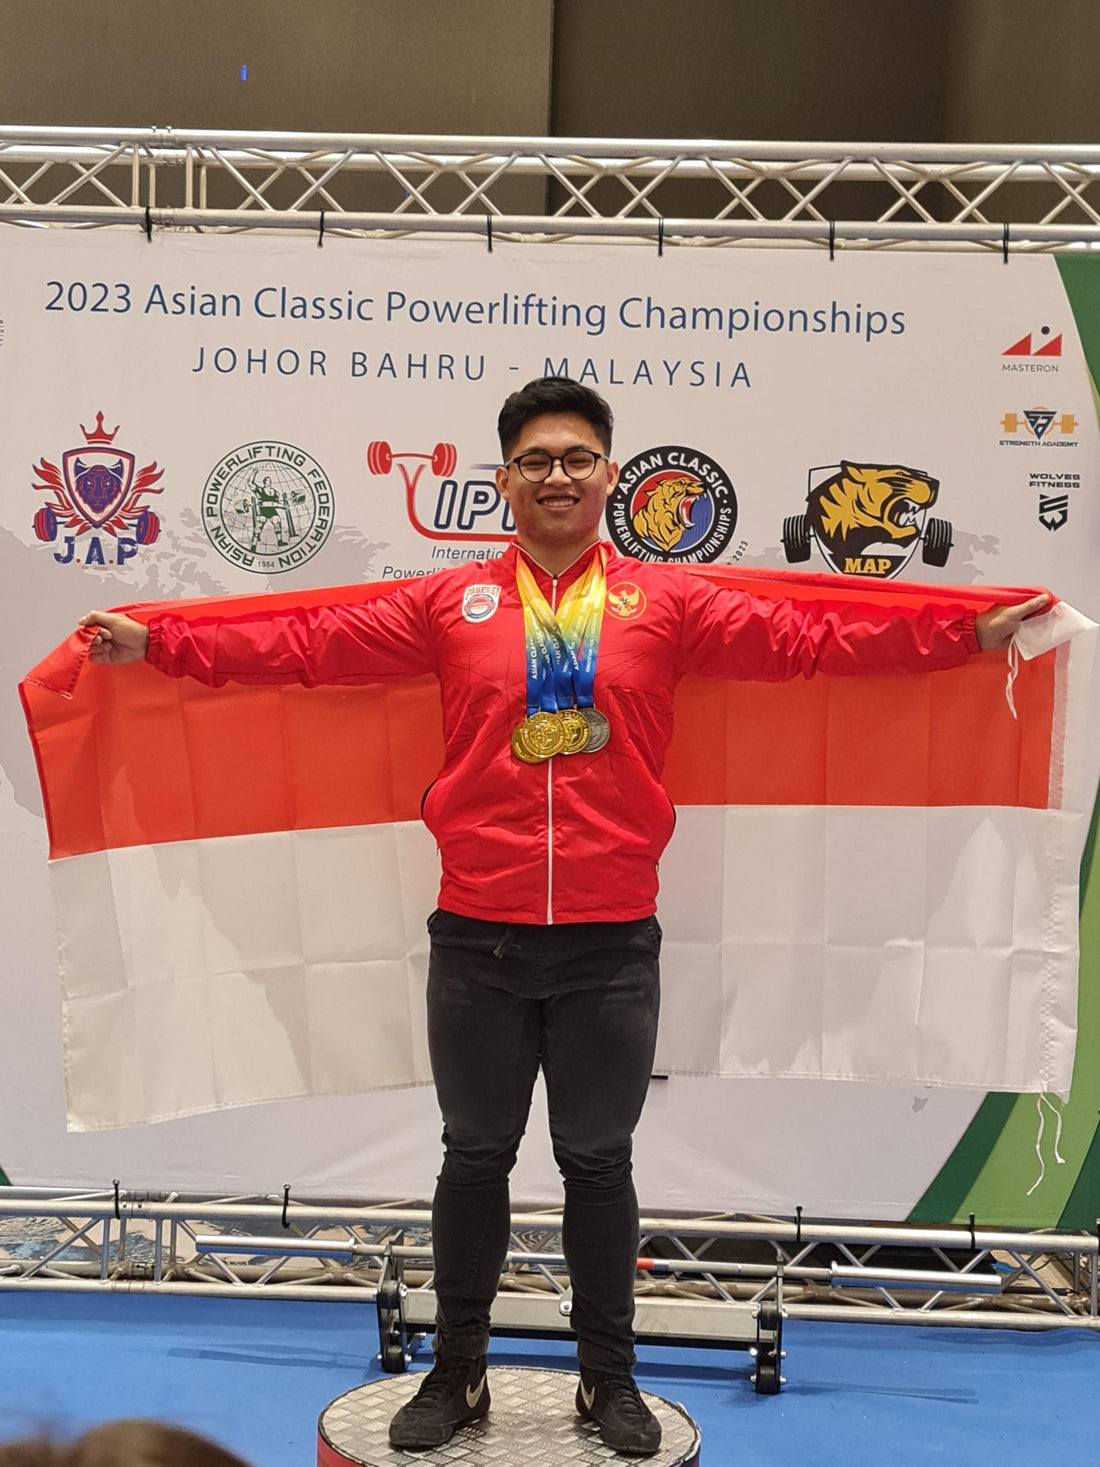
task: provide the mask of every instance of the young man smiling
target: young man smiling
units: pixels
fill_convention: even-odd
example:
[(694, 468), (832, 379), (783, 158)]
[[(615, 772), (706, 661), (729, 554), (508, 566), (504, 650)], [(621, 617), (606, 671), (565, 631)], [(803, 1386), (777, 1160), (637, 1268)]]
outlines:
[(536, 379), (506, 400), (498, 424), (504, 462), (495, 479), (516, 520), (516, 543), (498, 560), (425, 577), (362, 605), (190, 623), (164, 609), (146, 627), (124, 615), (90, 612), (93, 661), (122, 663), (145, 657), (166, 673), (205, 681), (367, 682), (435, 673), (443, 700), (445, 759), (422, 810), (443, 860), (439, 905), (429, 920), (428, 1033), (433, 1072), (443, 1118), (445, 1155), (432, 1206), (437, 1318), (434, 1368), (390, 1425), (393, 1446), (418, 1449), (445, 1443), (459, 1425), (485, 1417), (491, 1402), (485, 1362), (491, 1311), (510, 1237), (508, 1184), (539, 1068), (544, 1072), (554, 1153), (564, 1179), (563, 1245), (571, 1283), (580, 1372), (576, 1408), (618, 1452), (649, 1456), (660, 1447), (660, 1426), (635, 1387), (633, 1319), (639, 1216), (631, 1174), (631, 1143), (651, 1074), (658, 1018), (657, 862), (672, 832), (673, 810), (659, 778), (670, 735), (674, 686), (684, 673), (756, 679), (953, 667), (981, 647), (1002, 647), (1045, 598), (980, 614), (943, 606), (903, 615), (871, 606), (836, 608), (758, 600), (671, 566), (625, 560), (599, 540), (605, 505), (617, 482), (610, 409), (595, 392), (569, 379)]

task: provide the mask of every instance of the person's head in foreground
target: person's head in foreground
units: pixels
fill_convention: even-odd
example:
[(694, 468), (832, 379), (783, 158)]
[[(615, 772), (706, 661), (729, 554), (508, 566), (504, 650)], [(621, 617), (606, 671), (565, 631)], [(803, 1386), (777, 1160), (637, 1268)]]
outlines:
[(121, 1420), (94, 1427), (72, 1442), (64, 1443), (42, 1438), (20, 1440), (0, 1445), (0, 1467), (250, 1467), (243, 1460), (212, 1442), (183, 1428), (146, 1420)]

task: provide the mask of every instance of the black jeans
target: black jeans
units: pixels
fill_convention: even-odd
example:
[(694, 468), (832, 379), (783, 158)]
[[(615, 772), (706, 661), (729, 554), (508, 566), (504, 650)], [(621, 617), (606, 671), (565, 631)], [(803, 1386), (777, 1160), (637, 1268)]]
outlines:
[(589, 1370), (624, 1372), (634, 1366), (634, 1284), (638, 1246), (638, 1208), (631, 1175), (631, 1138), (646, 1096), (655, 1047), (658, 1015), (660, 929), (655, 918), (619, 923), (582, 923), (548, 926), (484, 922), (437, 910), (429, 921), (428, 1036), (434, 1079), (444, 1122), (445, 1156), (433, 1202), (437, 1352), (471, 1358), (486, 1353), (491, 1308), (508, 1247), (510, 1228), (508, 1179), (527, 1120), (533, 1087), (540, 1064), (545, 1075), (553, 1151), (565, 1184), (563, 1246), (573, 1291), (571, 1322), (578, 1338), (578, 1361)]

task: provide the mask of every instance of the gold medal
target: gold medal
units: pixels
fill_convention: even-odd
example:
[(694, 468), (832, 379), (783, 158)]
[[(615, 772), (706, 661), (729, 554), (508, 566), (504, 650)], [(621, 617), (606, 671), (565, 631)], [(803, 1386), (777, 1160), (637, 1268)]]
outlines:
[(582, 751), (589, 742), (590, 734), (589, 724), (580, 711), (574, 708), (561, 710), (559, 714), (565, 734), (565, 746), (562, 751), (566, 755), (575, 754)]
[(561, 715), (555, 712), (540, 711), (527, 717), (513, 732), (511, 742), (513, 751), (524, 763), (539, 763), (563, 751), (566, 743), (566, 734)]

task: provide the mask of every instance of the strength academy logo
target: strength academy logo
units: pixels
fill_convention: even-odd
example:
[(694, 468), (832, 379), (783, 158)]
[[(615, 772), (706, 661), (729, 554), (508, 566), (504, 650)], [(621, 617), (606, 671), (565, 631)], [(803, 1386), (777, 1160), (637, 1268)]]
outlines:
[(611, 540), (623, 554), (643, 561), (712, 562), (719, 558), (728, 546), (736, 527), (738, 508), (734, 487), (723, 469), (697, 449), (681, 445), (666, 445), (645, 450), (622, 467), (617, 485), (607, 504), (606, 521)]
[(323, 546), (333, 525), (334, 491), (325, 471), (308, 453), (293, 445), (269, 441), (244, 444), (222, 458), (208, 477), (202, 496), (202, 526), (215, 549), (227, 560), (245, 570), (270, 576), (305, 565)]
[(1075, 436), (1079, 423), (1072, 413), (1060, 413), (1045, 407), (1006, 412), (999, 423), (1005, 436), (999, 438), (1000, 446), (1031, 448), (1070, 448), (1078, 446)]
[(806, 511), (784, 518), (782, 542), (788, 563), (804, 562), (810, 558), (814, 540), (830, 568), (838, 573), (883, 578), (898, 576), (921, 543), (923, 563), (940, 568), (946, 564), (952, 545), (952, 524), (927, 515), (938, 498), (940, 483), (923, 471), (899, 465), (867, 464), (844, 461), (840, 464), (809, 469)]
[(85, 446), (63, 451), (59, 467), (43, 457), (35, 468), (34, 489), (53, 496), (37, 510), (33, 523), (36, 538), (46, 543), (54, 543), (63, 531), (64, 553), (55, 550), (54, 557), (60, 564), (123, 565), (143, 546), (153, 545), (160, 533), (160, 519), (142, 500), (146, 494), (162, 494), (164, 486), (159, 483), (163, 475), (155, 461), (137, 469), (135, 454), (114, 446), (119, 427), (106, 431), (103, 412), (97, 412), (95, 429), (89, 430), (80, 424)]

